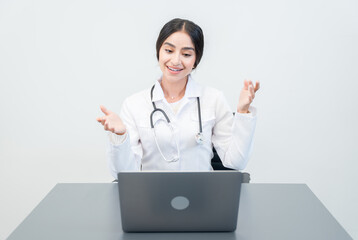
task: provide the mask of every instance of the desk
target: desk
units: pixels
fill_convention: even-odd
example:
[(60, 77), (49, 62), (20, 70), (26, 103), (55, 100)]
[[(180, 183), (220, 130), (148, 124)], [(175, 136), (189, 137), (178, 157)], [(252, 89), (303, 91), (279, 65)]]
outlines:
[(352, 239), (305, 184), (242, 184), (237, 231), (230, 233), (122, 233), (117, 183), (98, 183), (70, 184), (57, 184), (29, 215), (14, 231), (7, 239), (12, 240), (26, 239), (37, 240), (73, 240), (89, 239), (108, 240), (149, 240), (177, 240), (182, 239), (189, 240), (193, 239), (218, 240), (233, 240), (237, 239), (244, 240), (310, 240), (341, 240)]

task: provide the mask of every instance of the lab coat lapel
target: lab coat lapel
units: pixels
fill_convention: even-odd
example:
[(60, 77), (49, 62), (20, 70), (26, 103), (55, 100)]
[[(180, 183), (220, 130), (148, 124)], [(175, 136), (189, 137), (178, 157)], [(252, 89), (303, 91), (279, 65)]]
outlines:
[[(182, 102), (177, 114), (179, 114), (184, 107), (194, 98), (200, 97), (201, 95), (202, 88), (192, 77), (190, 73), (188, 77), (188, 82), (186, 86), (185, 94), (183, 98)], [(171, 109), (167, 103), (166, 105), (166, 100), (165, 100), (163, 91), (160, 84), (161, 82), (161, 77), (160, 79), (156, 81), (155, 86), (153, 92), (153, 97), (152, 101), (157, 105), (157, 108), (161, 108), (167, 113), (169, 118), (170, 118), (173, 113)], [(158, 119), (157, 117), (157, 120), (161, 119), (160, 114)]]
[(193, 99), (196, 103), (196, 98), (201, 96), (202, 87), (196, 82), (194, 80), (191, 76), (192, 75), (189, 75), (185, 93), (184, 98), (179, 109), (177, 113), (178, 114), (183, 110), (188, 103), (193, 101)]

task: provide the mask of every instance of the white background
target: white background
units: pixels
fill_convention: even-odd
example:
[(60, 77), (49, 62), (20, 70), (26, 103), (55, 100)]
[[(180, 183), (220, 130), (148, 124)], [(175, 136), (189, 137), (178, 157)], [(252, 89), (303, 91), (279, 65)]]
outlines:
[(202, 27), (205, 35), (205, 49), (203, 59), (193, 76), (199, 82), (223, 90), (234, 111), (244, 77), (262, 81), (262, 86), (255, 100), (259, 115), (254, 152), (246, 170), (251, 173), (253, 183), (306, 183), (339, 222), (353, 238), (358, 238), (358, 192), (357, 188), (358, 152), (358, 108), (357, 104), (358, 66), (358, 2), (353, 0), (232, 1), (226, 0), (211, 2), (203, 0), (162, 1), (90, 1), (0, 0), (0, 214), (0, 239), (6, 238), (58, 182), (112, 182), (105, 160), (106, 132), (94, 119), (101, 114), (98, 105), (103, 104), (112, 110), (118, 112), (124, 97), (151, 86), (159, 75), (160, 71), (155, 56), (155, 41), (162, 26), (174, 17), (188, 18)]

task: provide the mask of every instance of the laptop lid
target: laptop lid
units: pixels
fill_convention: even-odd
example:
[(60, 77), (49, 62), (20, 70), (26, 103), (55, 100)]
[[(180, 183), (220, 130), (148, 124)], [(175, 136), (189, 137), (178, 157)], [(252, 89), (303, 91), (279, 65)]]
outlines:
[(123, 231), (128, 232), (179, 232), (183, 231), (187, 232), (200, 231), (235, 231), (237, 224), (237, 219), (242, 179), (242, 173), (235, 171), (211, 171), (209, 172), (120, 172), (118, 175), (118, 183), (122, 225)]

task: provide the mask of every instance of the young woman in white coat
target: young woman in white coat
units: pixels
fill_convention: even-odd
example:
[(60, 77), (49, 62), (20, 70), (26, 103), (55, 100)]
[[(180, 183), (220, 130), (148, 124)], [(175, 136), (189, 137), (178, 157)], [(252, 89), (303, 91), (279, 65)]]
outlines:
[(170, 21), (164, 25), (158, 37), (156, 45), (157, 57), (162, 74), (162, 76), (152, 87), (126, 98), (119, 115), (101, 106), (104, 115), (96, 120), (103, 125), (105, 130), (109, 131), (108, 162), (111, 173), (116, 179), (118, 171), (139, 171), (154, 170), (185, 171), (205, 171), (212, 170), (211, 161), (213, 156), (212, 147), (214, 146), (225, 167), (241, 170), (245, 168), (252, 149), (252, 144), (256, 121), (256, 110), (251, 105), (259, 86), (259, 82), (244, 81), (244, 85), (240, 93), (239, 102), (234, 115), (225, 99), (223, 93), (213, 88), (202, 86), (193, 80), (190, 72), (197, 67), (203, 54), (204, 40), (202, 29), (191, 21), (177, 18)]

